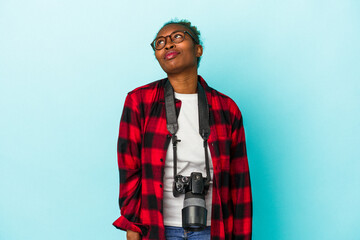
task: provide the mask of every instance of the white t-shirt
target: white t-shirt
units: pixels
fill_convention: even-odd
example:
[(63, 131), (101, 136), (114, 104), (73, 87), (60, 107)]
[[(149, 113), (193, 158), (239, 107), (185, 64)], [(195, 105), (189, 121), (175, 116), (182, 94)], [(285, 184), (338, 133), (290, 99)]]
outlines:
[[(204, 178), (206, 174), (205, 156), (203, 144), (203, 140), (199, 133), (198, 99), (198, 94), (183, 94), (175, 93), (175, 98), (181, 100), (181, 107), (178, 119), (179, 130), (176, 134), (179, 140), (182, 140), (177, 145), (177, 174), (185, 176), (190, 176), (192, 172), (201, 172)], [(172, 142), (170, 142), (166, 156), (164, 178), (163, 212), (165, 226), (169, 226), (182, 227), (182, 211), (185, 194), (180, 194), (180, 196), (175, 198), (172, 191), (173, 181), (173, 147)], [(211, 217), (213, 174), (213, 167), (209, 148), (208, 147), (211, 180), (209, 190), (205, 197), (207, 212), (207, 226), (211, 226)]]

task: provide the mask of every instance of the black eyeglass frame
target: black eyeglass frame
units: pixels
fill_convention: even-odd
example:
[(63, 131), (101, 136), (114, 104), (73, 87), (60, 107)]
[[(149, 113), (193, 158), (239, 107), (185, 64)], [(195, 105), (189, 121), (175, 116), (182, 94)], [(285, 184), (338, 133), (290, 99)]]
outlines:
[[(168, 37), (170, 37), (170, 39), (173, 43), (177, 44), (172, 40), (171, 35), (173, 35), (175, 33), (180, 32), (189, 34), (189, 36), (193, 39), (196, 44), (199, 44), (199, 41), (196, 40), (191, 33), (185, 30), (186, 31), (175, 31), (170, 34), (166, 36), (161, 36), (157, 38), (154, 39), (150, 44), (154, 51), (163, 49), (165, 47), (167, 42), (166, 42)], [(163, 47), (159, 49), (156, 49), (155, 44), (155, 43), (159, 38), (163, 38), (165, 39), (165, 43)], [(185, 38), (184, 36), (184, 38), (181, 42), (177, 42), (179, 43), (183, 42)]]

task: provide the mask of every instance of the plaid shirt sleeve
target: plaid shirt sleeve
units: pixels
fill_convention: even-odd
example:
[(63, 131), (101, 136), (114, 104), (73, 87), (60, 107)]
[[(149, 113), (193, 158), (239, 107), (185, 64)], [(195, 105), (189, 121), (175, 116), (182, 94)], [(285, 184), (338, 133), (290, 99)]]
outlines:
[(235, 107), (233, 108), (234, 112), (234, 119), (232, 124), (232, 128), (230, 154), (230, 187), (231, 197), (233, 204), (233, 216), (234, 226), (232, 235), (232, 239), (242, 239), (246, 240), (251, 239), (252, 227), (252, 197), (251, 192), (249, 170), (245, 140), (245, 134), (243, 124), (243, 119), (239, 109), (234, 102)]
[(139, 222), (141, 203), (141, 128), (139, 106), (135, 98), (135, 96), (129, 93), (126, 98), (120, 124), (118, 143), (118, 166), (120, 174), (120, 186), (119, 201), (121, 216), (112, 224), (116, 227), (123, 230), (132, 230), (141, 233), (142, 226)]

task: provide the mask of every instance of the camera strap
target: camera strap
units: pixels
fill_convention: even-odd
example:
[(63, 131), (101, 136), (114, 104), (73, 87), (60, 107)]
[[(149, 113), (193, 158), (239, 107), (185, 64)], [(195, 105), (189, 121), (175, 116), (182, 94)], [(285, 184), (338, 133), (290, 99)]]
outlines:
[[(207, 173), (205, 185), (206, 189), (209, 187), (211, 178), (210, 173), (209, 161), (208, 146), (207, 142), (210, 135), (209, 114), (209, 107), (207, 101), (206, 94), (204, 89), (198, 81), (197, 89), (198, 95), (198, 102), (199, 124), (199, 133), (203, 139), (203, 144), (205, 153), (206, 175)], [(172, 134), (173, 154), (174, 175), (174, 179), (176, 182), (177, 170), (177, 143), (181, 141), (177, 139), (176, 134), (178, 130), (178, 124), (177, 120), (175, 102), (174, 91), (169, 80), (167, 80), (164, 87), (165, 103), (166, 115), (167, 127), (168, 131)]]

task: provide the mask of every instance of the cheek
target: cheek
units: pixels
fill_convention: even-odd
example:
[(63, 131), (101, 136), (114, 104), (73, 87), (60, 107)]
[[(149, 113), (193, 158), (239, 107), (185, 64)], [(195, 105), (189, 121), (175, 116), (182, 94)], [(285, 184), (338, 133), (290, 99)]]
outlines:
[(155, 57), (159, 62), (159, 53), (155, 52)]
[(197, 57), (196, 58), (196, 53), (192, 50), (194, 49), (191, 49), (187, 50), (185, 53), (184, 51), (184, 56), (186, 60), (186, 61), (191, 62), (194, 60), (195, 61)]
[(196, 52), (194, 46), (189, 44), (190, 45), (184, 46), (184, 52), (187, 56), (188, 57), (192, 57), (190, 58), (196, 57)]

